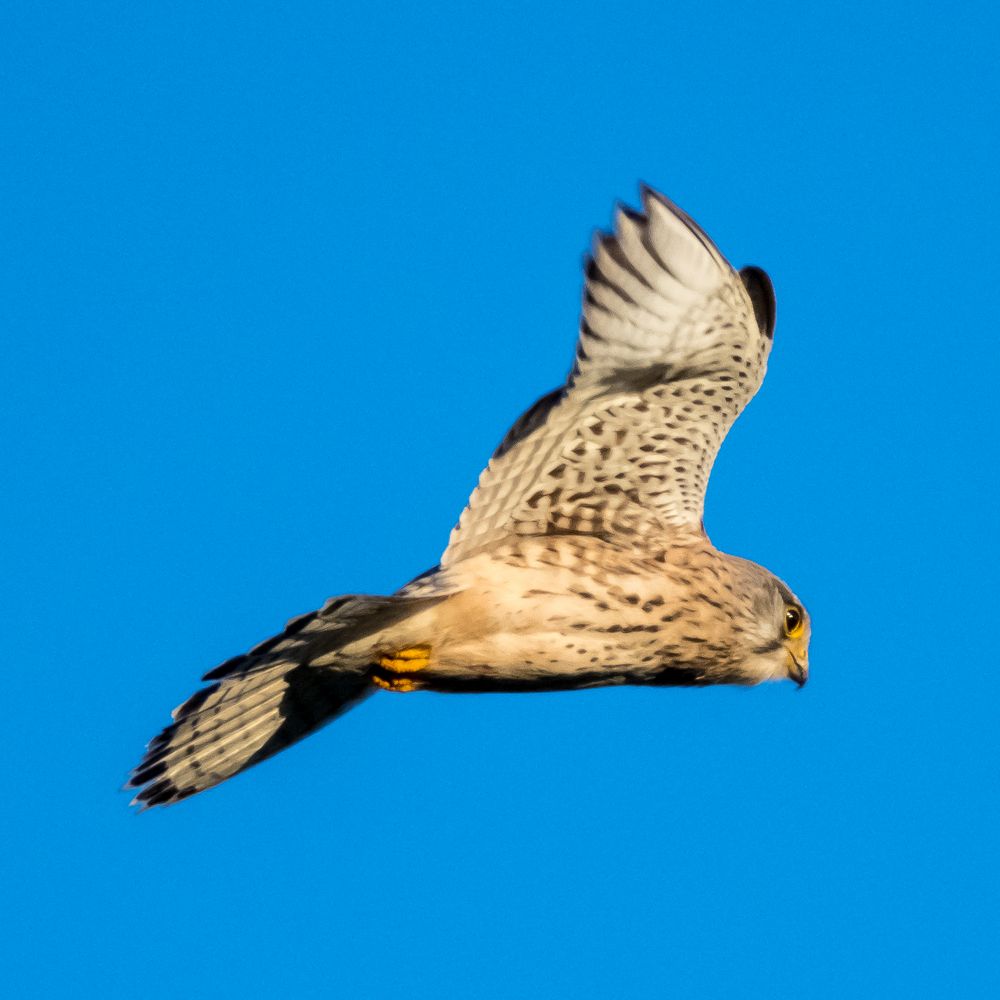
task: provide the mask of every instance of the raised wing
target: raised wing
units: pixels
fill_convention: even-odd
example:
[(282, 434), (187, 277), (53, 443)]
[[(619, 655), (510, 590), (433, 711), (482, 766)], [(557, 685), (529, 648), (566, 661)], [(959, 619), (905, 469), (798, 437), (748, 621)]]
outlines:
[(754, 267), (735, 272), (709, 238), (684, 212), (653, 190), (643, 188), (644, 215), (622, 207), (617, 214), (614, 234), (597, 236), (588, 263), (576, 362), (566, 384), (538, 401), (516, 422), (490, 461), (452, 535), (441, 562), (446, 566), (517, 535), (581, 533), (610, 537), (700, 527), (709, 472), (726, 432), (763, 381), (772, 338), (775, 312), (773, 290), (765, 273)]

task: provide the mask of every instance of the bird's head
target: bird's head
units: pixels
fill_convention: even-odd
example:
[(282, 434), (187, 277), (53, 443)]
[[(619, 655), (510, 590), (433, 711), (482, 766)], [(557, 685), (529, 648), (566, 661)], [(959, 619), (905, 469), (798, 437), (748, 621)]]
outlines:
[(803, 604), (782, 581), (760, 566), (740, 560), (744, 563), (744, 578), (750, 621), (743, 631), (749, 647), (741, 672), (750, 684), (768, 680), (792, 679), (800, 687), (806, 683), (809, 674), (808, 649), (811, 633), (810, 617)]

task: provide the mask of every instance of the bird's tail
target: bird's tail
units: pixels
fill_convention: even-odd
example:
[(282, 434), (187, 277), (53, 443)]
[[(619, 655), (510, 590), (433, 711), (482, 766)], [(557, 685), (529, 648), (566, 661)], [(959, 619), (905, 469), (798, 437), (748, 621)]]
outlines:
[(284, 631), (207, 673), (203, 679), (215, 682), (200, 690), (173, 711), (173, 722), (150, 742), (142, 760), (132, 773), (127, 787), (138, 789), (133, 802), (145, 808), (173, 803), (215, 785), (282, 750), (353, 707), (376, 689), (371, 680), (371, 643), (366, 641), (428, 606), (428, 599), (353, 596), (329, 600), (323, 609), (291, 620)]

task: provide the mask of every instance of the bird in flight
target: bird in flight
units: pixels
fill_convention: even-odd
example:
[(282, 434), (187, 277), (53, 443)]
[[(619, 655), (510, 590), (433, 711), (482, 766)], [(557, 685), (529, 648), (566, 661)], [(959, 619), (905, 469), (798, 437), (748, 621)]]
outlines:
[(597, 234), (588, 262), (574, 367), (562, 386), (540, 399), (518, 419), (492, 456), (437, 565), (389, 596), (349, 595), (330, 599), (321, 609), (290, 620), (284, 631), (207, 673), (205, 686), (174, 710), (172, 723), (152, 740), (129, 782), (141, 807), (173, 803), (221, 782), (282, 750), (378, 691), (496, 692), (569, 690), (607, 685), (696, 686), (807, 679), (810, 617), (783, 581), (751, 561), (717, 551), (703, 529), (703, 505), (709, 474), (724, 435), (763, 381), (773, 336), (776, 307), (771, 282), (756, 266), (735, 271), (698, 224), (661, 194), (643, 187), (641, 212), (619, 208), (612, 234)]

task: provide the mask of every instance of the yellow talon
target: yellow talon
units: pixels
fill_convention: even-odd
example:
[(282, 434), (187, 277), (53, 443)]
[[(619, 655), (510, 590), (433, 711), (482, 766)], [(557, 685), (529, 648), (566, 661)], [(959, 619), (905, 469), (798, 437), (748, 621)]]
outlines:
[(415, 682), (407, 678), (383, 678), (377, 675), (372, 675), (371, 679), (374, 684), (385, 690), (399, 692), (406, 692), (415, 690), (417, 686)]
[(431, 646), (421, 645), (400, 650), (393, 654), (382, 655), (378, 657), (377, 664), (383, 669), (395, 673), (408, 673), (426, 669), (430, 662)]
[(418, 682), (407, 675), (426, 669), (430, 662), (430, 646), (423, 645), (403, 649), (391, 654), (385, 654), (378, 657), (376, 662), (380, 669), (389, 673), (402, 675), (385, 677), (373, 674), (371, 680), (378, 686), (386, 690), (404, 692), (416, 690), (419, 686)]

